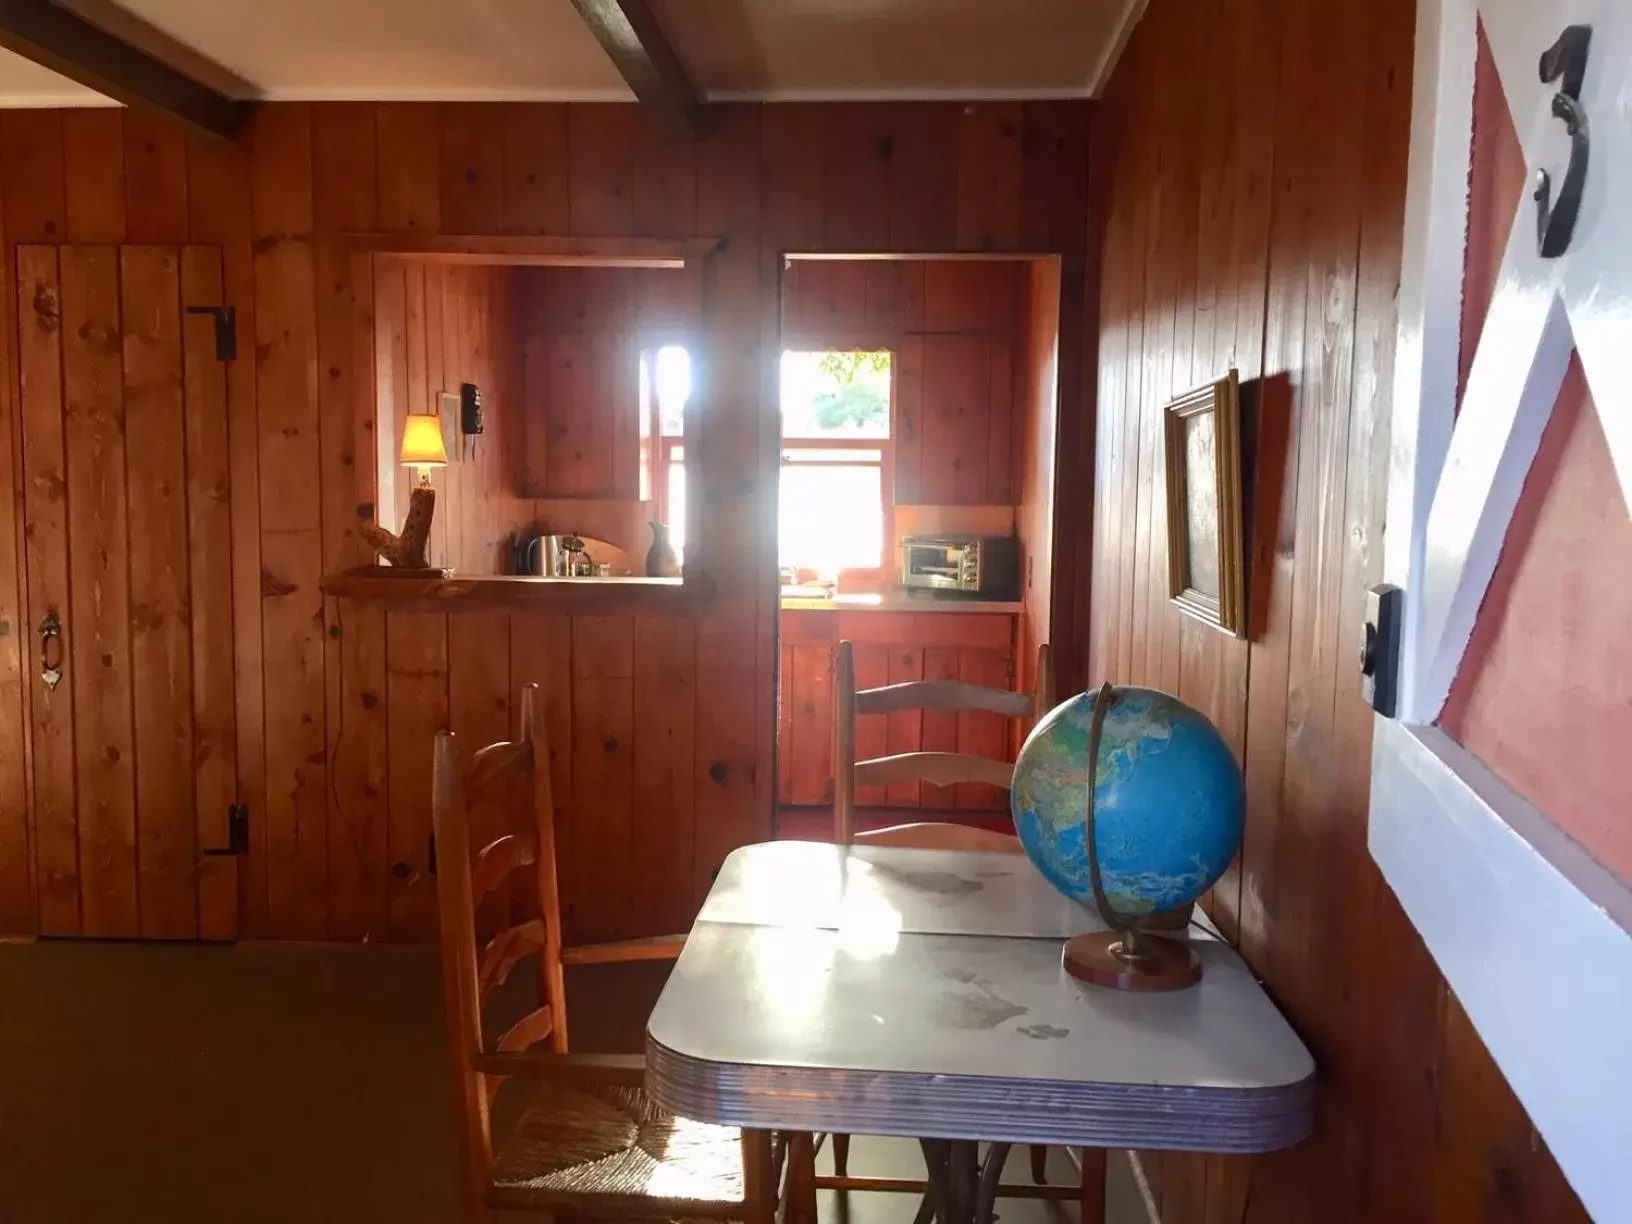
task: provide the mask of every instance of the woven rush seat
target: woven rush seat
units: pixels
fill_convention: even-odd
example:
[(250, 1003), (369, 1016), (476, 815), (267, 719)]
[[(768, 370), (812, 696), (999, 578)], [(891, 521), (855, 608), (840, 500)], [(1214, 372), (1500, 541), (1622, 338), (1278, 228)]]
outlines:
[(517, 1123), (496, 1145), (486, 1199), (494, 1208), (589, 1209), (634, 1218), (718, 1218), (743, 1215), (744, 1188), (740, 1130), (673, 1117), (653, 1105), (638, 1088), (611, 1086), (578, 1086), (532, 1081), (512, 1085), (524, 1100)]

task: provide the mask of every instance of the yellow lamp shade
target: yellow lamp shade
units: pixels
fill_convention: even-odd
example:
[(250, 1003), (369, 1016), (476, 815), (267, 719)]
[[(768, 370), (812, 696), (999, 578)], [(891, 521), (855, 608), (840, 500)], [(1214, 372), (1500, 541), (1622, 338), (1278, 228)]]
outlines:
[(448, 461), (443, 439), (441, 420), (439, 416), (427, 414), (410, 414), (405, 417), (400, 461), (403, 465), (421, 468), (445, 466)]

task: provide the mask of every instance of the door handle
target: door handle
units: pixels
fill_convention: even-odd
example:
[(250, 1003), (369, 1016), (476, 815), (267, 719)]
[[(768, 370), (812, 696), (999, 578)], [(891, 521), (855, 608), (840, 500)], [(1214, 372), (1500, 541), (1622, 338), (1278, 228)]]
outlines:
[[(47, 613), (40, 624), (40, 672), (41, 678), (48, 690), (54, 690), (62, 680), (65, 655), (61, 623), (56, 613)], [(53, 663), (53, 642), (55, 646)]]

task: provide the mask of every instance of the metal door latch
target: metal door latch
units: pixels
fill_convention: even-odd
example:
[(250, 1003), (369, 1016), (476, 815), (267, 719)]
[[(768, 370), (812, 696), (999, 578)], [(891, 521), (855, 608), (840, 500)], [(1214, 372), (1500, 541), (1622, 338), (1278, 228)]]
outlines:
[(1390, 718), (1396, 717), (1401, 622), (1404, 590), (1391, 584), (1382, 584), (1367, 591), (1367, 612), (1360, 663), (1363, 680), (1363, 696), (1376, 712)]
[(237, 354), (236, 323), (236, 307), (229, 306), (189, 306), (185, 308), (188, 315), (207, 315), (213, 317), (216, 358), (224, 362), (236, 360)]
[(205, 856), (216, 857), (243, 856), (250, 852), (249, 808), (247, 804), (233, 804), (228, 807), (227, 817), (228, 835), (228, 843), (226, 847), (203, 848), (202, 852)]

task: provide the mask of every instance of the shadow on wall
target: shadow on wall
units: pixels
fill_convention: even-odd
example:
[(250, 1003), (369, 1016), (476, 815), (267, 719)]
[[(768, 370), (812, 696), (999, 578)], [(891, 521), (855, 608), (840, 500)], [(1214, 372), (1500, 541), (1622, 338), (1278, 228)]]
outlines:
[(1248, 593), (1247, 640), (1260, 642), (1265, 635), (1276, 565), (1283, 553), (1289, 562), (1292, 543), (1289, 535), (1282, 545), (1283, 491), (1290, 486), (1290, 441), (1292, 433), (1293, 389), (1291, 376), (1284, 373), (1244, 383), (1241, 390), (1242, 423), (1243, 487), (1251, 492), (1244, 504)]

